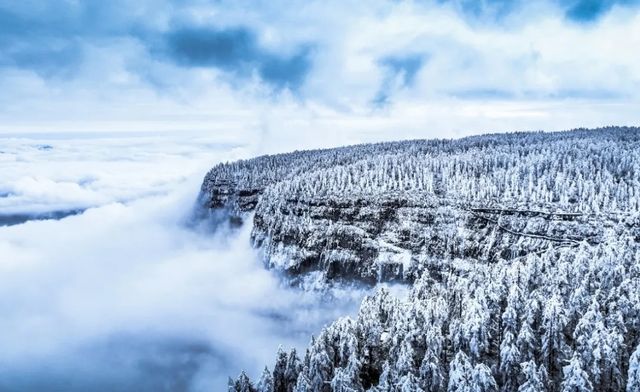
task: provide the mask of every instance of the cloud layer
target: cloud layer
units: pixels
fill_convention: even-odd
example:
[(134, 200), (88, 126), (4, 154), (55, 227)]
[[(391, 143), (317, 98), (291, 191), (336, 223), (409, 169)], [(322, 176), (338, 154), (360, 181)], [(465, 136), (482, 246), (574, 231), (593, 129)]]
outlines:
[(307, 145), (323, 145), (326, 139), (312, 133), (332, 131), (348, 134), (340, 139), (362, 141), (415, 136), (454, 136), (485, 131), (573, 127), (638, 123), (640, 56), (633, 48), (640, 46), (640, 17), (637, 0), (489, 1), (449, 1), (297, 2), (289, 1), (259, 2), (250, 7), (236, 2), (192, 0), (188, 1), (92, 2), (25, 2), (0, 5), (0, 84), (0, 118), (4, 132), (193, 130), (218, 135), (245, 132), (249, 141), (266, 130), (284, 137), (294, 134), (306, 134)]
[(198, 137), (103, 136), (96, 138), (59, 137), (55, 139), (12, 138), (11, 155), (12, 178), (0, 178), (0, 186), (10, 191), (0, 211), (14, 209), (27, 213), (59, 208), (88, 208), (84, 213), (59, 220), (33, 221), (0, 228), (0, 348), (0, 390), (6, 391), (223, 390), (229, 375), (236, 375), (242, 368), (257, 376), (265, 363), (271, 363), (278, 345), (302, 347), (321, 326), (346, 312), (352, 312), (363, 293), (359, 291), (336, 292), (335, 302), (281, 287), (277, 276), (267, 271), (249, 245), (249, 226), (237, 231), (211, 230), (212, 220), (194, 220), (193, 208), (204, 173), (214, 162), (244, 156), (249, 152), (242, 147), (231, 148)]

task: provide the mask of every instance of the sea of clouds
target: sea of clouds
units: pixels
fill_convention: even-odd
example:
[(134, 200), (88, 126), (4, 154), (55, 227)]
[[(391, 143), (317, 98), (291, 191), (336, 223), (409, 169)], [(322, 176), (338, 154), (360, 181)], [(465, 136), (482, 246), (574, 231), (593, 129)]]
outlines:
[[(323, 325), (342, 315), (354, 313), (363, 291), (345, 290), (329, 298), (288, 288), (272, 272), (265, 270), (256, 252), (249, 245), (250, 226), (234, 230), (219, 227), (214, 230), (210, 222), (194, 220), (194, 207), (204, 173), (216, 162), (242, 157), (252, 152), (242, 145), (223, 143), (202, 137), (131, 135), (78, 135), (38, 136), (3, 138), (0, 144), (0, 216), (33, 216), (22, 223), (5, 221), (0, 234), (0, 390), (16, 391), (225, 390), (227, 377), (237, 375), (243, 368), (256, 377), (266, 363), (272, 365), (278, 346), (302, 348)], [(42, 219), (44, 213), (70, 210), (83, 212), (60, 219)]]

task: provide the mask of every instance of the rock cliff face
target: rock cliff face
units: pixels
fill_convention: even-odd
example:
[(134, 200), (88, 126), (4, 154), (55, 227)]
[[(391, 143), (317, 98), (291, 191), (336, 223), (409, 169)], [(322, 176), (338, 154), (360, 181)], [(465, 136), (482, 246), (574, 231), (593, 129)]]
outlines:
[(440, 268), (443, 260), (472, 259), (486, 264), (502, 259), (509, 260), (559, 247), (576, 247), (583, 241), (592, 245), (602, 242), (606, 236), (611, 236), (628, 225), (620, 224), (616, 217), (591, 216), (580, 214), (554, 214), (525, 210), (488, 209), (457, 204), (453, 201), (436, 199), (408, 200), (398, 195), (372, 201), (360, 199), (348, 200), (289, 200), (276, 211), (259, 206), (254, 217), (252, 238), (255, 246), (263, 249), (269, 266), (296, 275), (319, 271), (326, 280), (362, 281), (368, 283), (383, 281), (412, 281), (420, 276), (425, 268), (432, 266)]
[(414, 281), (427, 269), (446, 274), (446, 264), (462, 259), (470, 259), (480, 263), (493, 263), (499, 260), (511, 260), (552, 249), (577, 247), (581, 244), (595, 245), (631, 230), (639, 241), (637, 213), (639, 209), (640, 133), (637, 128), (611, 128), (590, 131), (582, 130), (551, 134), (531, 133), (474, 137), (453, 141), (415, 141), (367, 145), (266, 156), (215, 167), (207, 175), (202, 187), (201, 199), (204, 207), (226, 211), (232, 220), (241, 221), (252, 217), (252, 242), (263, 251), (266, 265), (287, 274), (295, 283), (316, 280), (374, 283), (381, 281)]

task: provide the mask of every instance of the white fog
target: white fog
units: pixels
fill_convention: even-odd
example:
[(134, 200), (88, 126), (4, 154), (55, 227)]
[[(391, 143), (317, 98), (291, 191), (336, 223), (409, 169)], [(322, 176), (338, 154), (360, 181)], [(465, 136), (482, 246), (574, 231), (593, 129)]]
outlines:
[(250, 245), (248, 224), (239, 229), (212, 228), (209, 220), (194, 220), (193, 209), (204, 174), (216, 162), (243, 155), (243, 148), (190, 139), (129, 137), (118, 136), (99, 140), (66, 137), (56, 139), (20, 138), (3, 144), (2, 158), (4, 167), (0, 183), (2, 212), (20, 214), (89, 208), (85, 212), (58, 220), (36, 220), (0, 227), (0, 331), (0, 390), (121, 390), (125, 389), (222, 390), (228, 378), (244, 368), (255, 377), (265, 364), (272, 364), (277, 347), (305, 347), (311, 335), (338, 316), (355, 312), (362, 291), (339, 292), (340, 301), (320, 300), (317, 295), (283, 287), (275, 274), (266, 270)]

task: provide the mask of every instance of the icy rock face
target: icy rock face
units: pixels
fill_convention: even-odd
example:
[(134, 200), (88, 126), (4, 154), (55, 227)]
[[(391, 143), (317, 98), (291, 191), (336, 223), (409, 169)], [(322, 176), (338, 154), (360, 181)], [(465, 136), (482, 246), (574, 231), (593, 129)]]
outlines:
[(311, 273), (328, 281), (356, 281), (370, 283), (381, 281), (414, 281), (428, 268), (442, 269), (442, 260), (470, 259), (480, 263), (494, 263), (500, 260), (513, 260), (552, 249), (576, 247), (583, 243), (593, 246), (627, 231), (638, 231), (637, 218), (640, 202), (640, 132), (638, 128), (609, 128), (596, 130), (578, 130), (554, 134), (532, 133), (472, 137), (454, 141), (414, 141), (376, 144), (266, 156), (215, 167), (206, 175), (200, 199), (207, 208), (226, 210), (234, 221), (245, 219), (254, 210), (252, 243), (263, 251), (266, 265), (286, 273), (295, 280)]
[(295, 275), (316, 270), (322, 270), (326, 278), (332, 280), (356, 280), (368, 283), (383, 281), (414, 281), (430, 264), (430, 260), (473, 259), (479, 262), (490, 263), (501, 259), (510, 260), (553, 247), (573, 247), (584, 241), (594, 244), (601, 242), (605, 235), (615, 235), (617, 225), (614, 219), (593, 218), (581, 215), (558, 216), (536, 215), (532, 212), (508, 211), (476, 212), (474, 208), (456, 205), (445, 200), (429, 200), (411, 201), (398, 196), (386, 199), (367, 202), (360, 200), (333, 202), (329, 200), (293, 201), (280, 205), (277, 211), (259, 205), (254, 219), (253, 240), (255, 245), (263, 249), (271, 267), (289, 272)]

